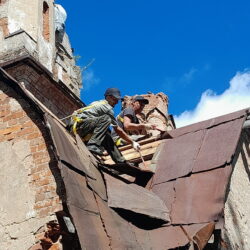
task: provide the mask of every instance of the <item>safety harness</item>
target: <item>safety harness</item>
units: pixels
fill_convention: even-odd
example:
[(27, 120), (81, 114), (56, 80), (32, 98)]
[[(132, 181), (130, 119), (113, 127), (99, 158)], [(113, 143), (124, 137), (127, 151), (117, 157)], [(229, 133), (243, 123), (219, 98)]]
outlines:
[[(123, 143), (122, 140), (123, 142), (122, 138), (118, 137), (115, 141), (116, 146), (120, 146), (124, 144)], [(124, 122), (124, 118), (119, 115), (117, 115), (116, 119), (122, 123)]]
[[(105, 100), (99, 100), (101, 101), (96, 101), (85, 107), (75, 111), (73, 113), (71, 116), (71, 124), (73, 124), (71, 128), (72, 133), (75, 134), (77, 133), (77, 129), (78, 125), (84, 121), (84, 118), (80, 118), (79, 115), (85, 111), (90, 109), (94, 107), (100, 106), (109, 103)], [(83, 139), (84, 141), (88, 141), (92, 135), (93, 134), (87, 134)]]

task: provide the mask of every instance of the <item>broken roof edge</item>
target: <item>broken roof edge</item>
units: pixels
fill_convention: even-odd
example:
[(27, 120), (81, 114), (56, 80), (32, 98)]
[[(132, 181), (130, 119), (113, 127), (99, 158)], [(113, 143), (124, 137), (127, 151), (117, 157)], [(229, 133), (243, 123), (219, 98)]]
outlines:
[[(244, 116), (248, 116), (250, 113), (250, 107), (243, 109), (233, 112), (223, 115), (212, 118), (202, 121), (198, 122), (168, 131), (167, 132), (173, 137), (178, 137), (189, 133), (193, 133), (203, 129), (206, 129), (214, 127), (226, 122), (238, 119)], [(228, 119), (223, 119), (226, 118)]]

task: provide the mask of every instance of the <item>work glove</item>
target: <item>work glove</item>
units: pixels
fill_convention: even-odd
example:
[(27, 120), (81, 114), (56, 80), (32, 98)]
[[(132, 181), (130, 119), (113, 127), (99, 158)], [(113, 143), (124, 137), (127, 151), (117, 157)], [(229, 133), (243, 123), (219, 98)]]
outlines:
[(146, 130), (155, 130), (156, 129), (156, 125), (147, 123), (148, 124), (144, 124)]
[(141, 147), (139, 143), (135, 141), (133, 141), (132, 144), (133, 148), (137, 151), (139, 151)]

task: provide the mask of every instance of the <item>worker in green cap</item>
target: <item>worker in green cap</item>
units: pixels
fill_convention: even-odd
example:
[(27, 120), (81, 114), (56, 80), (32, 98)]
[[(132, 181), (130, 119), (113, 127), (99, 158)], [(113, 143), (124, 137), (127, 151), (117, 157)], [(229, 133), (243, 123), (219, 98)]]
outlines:
[(108, 152), (115, 163), (124, 163), (125, 160), (112, 139), (111, 134), (109, 127), (111, 126), (119, 136), (128, 143), (132, 145), (134, 149), (138, 151), (140, 148), (140, 144), (132, 140), (126, 132), (120, 127), (118, 125), (117, 121), (114, 116), (114, 111), (113, 109), (118, 102), (121, 98), (120, 90), (116, 88), (109, 88), (104, 92), (105, 99), (91, 103), (90, 105), (74, 112), (72, 116), (72, 120), (73, 120), (71, 129), (73, 133), (78, 133), (82, 139), (86, 142), (86, 145), (90, 152), (99, 155), (103, 155), (103, 148)]

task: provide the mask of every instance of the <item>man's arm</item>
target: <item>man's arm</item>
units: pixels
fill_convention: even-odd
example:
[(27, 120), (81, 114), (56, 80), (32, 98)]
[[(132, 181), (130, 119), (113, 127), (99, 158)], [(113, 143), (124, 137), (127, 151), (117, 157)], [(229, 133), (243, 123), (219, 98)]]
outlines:
[(118, 126), (114, 126), (113, 128), (119, 137), (120, 137), (130, 144), (132, 144), (133, 141), (131, 139), (123, 129)]
[(140, 130), (147, 129), (156, 129), (156, 125), (148, 124), (149, 123), (145, 124), (140, 124), (132, 123), (130, 118), (128, 116), (124, 116), (124, 122), (123, 120), (124, 129), (128, 131)]
[(133, 148), (137, 151), (141, 150), (140, 149), (140, 144), (137, 142), (132, 140), (126, 133), (123, 129), (118, 126), (114, 127), (113, 127), (115, 131), (119, 136), (130, 144), (132, 144)]

